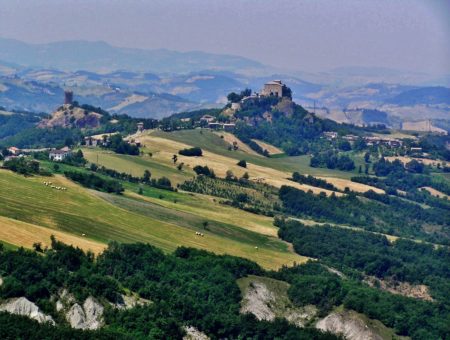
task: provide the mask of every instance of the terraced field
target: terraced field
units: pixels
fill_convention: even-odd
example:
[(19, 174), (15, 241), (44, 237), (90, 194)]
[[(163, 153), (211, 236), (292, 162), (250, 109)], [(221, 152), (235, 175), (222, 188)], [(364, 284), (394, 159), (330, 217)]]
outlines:
[[(55, 176), (50, 179), (55, 185), (67, 187), (68, 191), (59, 191), (43, 185), (43, 181), (49, 179), (40, 177), (24, 177), (5, 170), (0, 170), (0, 184), (2, 188), (0, 192), (0, 222), (3, 232), (0, 238), (11, 244), (29, 247), (35, 242), (44, 242), (52, 234), (75, 245), (98, 252), (104, 245), (113, 240), (124, 242), (147, 242), (169, 252), (182, 245), (199, 248), (221, 254), (225, 253), (251, 259), (268, 268), (275, 268), (295, 262), (300, 263), (307, 259), (293, 253), (287, 244), (274, 237), (276, 230), (271, 225), (270, 219), (237, 210), (228, 211), (217, 203), (208, 198), (199, 196), (194, 199), (190, 195), (181, 193), (170, 193), (163, 199), (149, 197), (145, 198), (129, 193), (124, 197), (105, 194), (85, 189), (60, 176)], [(204, 233), (204, 237), (197, 236), (195, 231)], [(208, 222), (207, 228), (202, 227), (204, 221)], [(227, 220), (226, 215), (235, 217)], [(177, 209), (173, 209), (173, 205), (177, 205)]]

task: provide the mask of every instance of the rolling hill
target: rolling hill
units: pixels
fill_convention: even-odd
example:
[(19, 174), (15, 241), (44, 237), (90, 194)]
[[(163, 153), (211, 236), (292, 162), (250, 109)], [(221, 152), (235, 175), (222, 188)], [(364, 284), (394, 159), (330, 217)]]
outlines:
[(450, 88), (442, 87), (424, 87), (426, 88), (415, 89), (403, 92), (394, 97), (387, 100), (386, 102), (392, 104), (403, 106), (411, 106), (421, 104), (429, 105), (438, 104), (445, 104), (450, 105)]

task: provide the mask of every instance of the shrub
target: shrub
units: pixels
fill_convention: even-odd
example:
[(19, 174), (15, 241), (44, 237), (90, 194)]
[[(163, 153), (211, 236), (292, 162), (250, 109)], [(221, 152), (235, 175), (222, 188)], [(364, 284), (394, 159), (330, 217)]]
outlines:
[(241, 160), (236, 164), (241, 167), (246, 168), (247, 166), (246, 160)]
[(196, 156), (202, 156), (202, 149), (198, 147), (194, 147), (192, 148), (188, 148), (180, 150), (179, 149), (179, 154), (185, 156), (191, 157)]
[(193, 169), (196, 173), (198, 175), (203, 175), (208, 177), (215, 178), (216, 177), (214, 171), (208, 167), (207, 166), (203, 166), (197, 165), (199, 166), (195, 166)]

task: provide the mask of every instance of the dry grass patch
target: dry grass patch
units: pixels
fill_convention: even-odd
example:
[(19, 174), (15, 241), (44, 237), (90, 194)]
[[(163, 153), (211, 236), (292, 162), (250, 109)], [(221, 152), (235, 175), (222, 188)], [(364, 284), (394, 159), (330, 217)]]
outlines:
[(433, 188), (429, 187), (423, 187), (420, 189), (423, 189), (427, 191), (432, 195), (439, 198), (450, 198), (446, 194)]
[(233, 145), (235, 142), (238, 147), (238, 149), (246, 153), (254, 155), (259, 156), (259, 154), (253, 150), (246, 144), (242, 142), (242, 141), (232, 134), (228, 132), (223, 131), (217, 132), (219, 131), (215, 131), (214, 134), (220, 137), (223, 136), (223, 140), (232, 145)]
[(50, 239), (51, 235), (55, 236), (57, 240), (64, 242), (66, 244), (81, 248), (85, 251), (91, 251), (96, 254), (101, 253), (106, 247), (106, 245), (86, 238), (81, 236), (76, 236), (71, 234), (48, 228), (0, 216), (0, 239), (15, 245), (31, 249), (34, 243), (40, 243), (44, 246), (50, 247)]
[(279, 154), (281, 154), (285, 152), (277, 147), (262, 141), (255, 139), (253, 139), (251, 140), (258, 144), (261, 148), (266, 150), (268, 151), (270, 155)]
[(363, 193), (372, 190), (377, 193), (382, 194), (386, 193), (385, 192), (384, 190), (371, 186), (365, 184), (353, 182), (353, 181), (346, 179), (331, 177), (316, 177), (325, 180), (333, 185), (340, 190), (345, 190), (346, 187), (353, 191)]

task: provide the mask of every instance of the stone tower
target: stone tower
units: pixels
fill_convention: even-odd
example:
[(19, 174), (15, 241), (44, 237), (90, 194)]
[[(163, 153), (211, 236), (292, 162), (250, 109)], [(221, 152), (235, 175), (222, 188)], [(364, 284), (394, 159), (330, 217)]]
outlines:
[(65, 90), (64, 93), (64, 104), (69, 104), (70, 106), (73, 102), (73, 91), (67, 90)]

